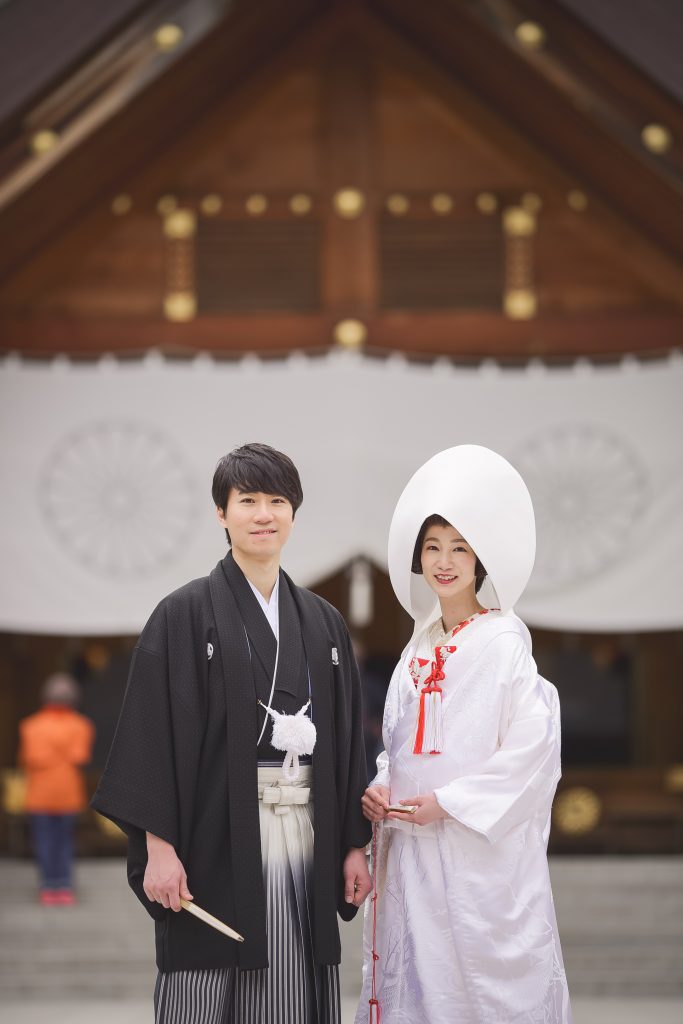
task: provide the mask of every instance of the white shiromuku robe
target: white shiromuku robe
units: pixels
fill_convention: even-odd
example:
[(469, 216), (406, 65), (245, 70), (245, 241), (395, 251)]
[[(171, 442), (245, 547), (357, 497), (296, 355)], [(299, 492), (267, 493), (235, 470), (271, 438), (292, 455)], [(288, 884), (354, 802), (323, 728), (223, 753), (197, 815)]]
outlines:
[[(537, 673), (528, 630), (516, 615), (489, 610), (448, 641), (458, 648), (445, 662), (443, 686), (443, 751), (438, 754), (412, 754), (422, 681), (430, 671), (431, 660), (422, 670), (419, 686), (414, 685), (415, 655), (433, 658), (427, 629), (410, 642), (392, 677), (386, 701), (383, 730), (385, 752), (380, 755), (375, 783), (391, 787), (391, 802), (432, 792), (449, 817), (425, 826), (388, 819), (377, 826), (377, 994), (385, 1024), (571, 1024), (571, 1009), (557, 928), (546, 854), (552, 801), (560, 774), (560, 724), (557, 691)], [(355, 1024), (367, 1023), (372, 973), (372, 901), (366, 901), (363, 987)]]

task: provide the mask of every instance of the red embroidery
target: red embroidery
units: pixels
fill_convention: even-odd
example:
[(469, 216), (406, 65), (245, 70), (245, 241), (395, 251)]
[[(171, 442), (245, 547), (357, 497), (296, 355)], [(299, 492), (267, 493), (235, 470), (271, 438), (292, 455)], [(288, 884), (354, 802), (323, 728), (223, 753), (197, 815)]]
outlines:
[(409, 667), (409, 671), (416, 687), (418, 686), (422, 669), (429, 663), (429, 659), (425, 659), (416, 657), (413, 657), (410, 662)]

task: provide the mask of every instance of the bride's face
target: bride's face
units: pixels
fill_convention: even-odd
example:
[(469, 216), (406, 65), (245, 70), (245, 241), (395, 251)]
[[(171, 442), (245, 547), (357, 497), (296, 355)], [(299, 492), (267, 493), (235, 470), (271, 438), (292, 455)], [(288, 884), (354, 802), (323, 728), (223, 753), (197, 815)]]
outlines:
[(468, 589), (474, 582), (475, 577), (476, 555), (472, 548), (452, 526), (428, 526), (422, 546), (421, 557), (421, 564), (424, 577), (428, 584), (441, 599), (452, 597)]

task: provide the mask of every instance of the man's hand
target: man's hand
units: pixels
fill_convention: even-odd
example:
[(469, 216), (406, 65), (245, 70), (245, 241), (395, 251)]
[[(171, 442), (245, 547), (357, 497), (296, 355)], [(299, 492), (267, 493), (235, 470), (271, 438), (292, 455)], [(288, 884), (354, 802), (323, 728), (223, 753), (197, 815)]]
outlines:
[(389, 804), (390, 792), (389, 788), (381, 785), (374, 785), (367, 788), (361, 800), (362, 810), (365, 818), (374, 823), (382, 820), (386, 817)]
[(439, 804), (434, 793), (409, 798), (399, 801), (403, 805), (419, 806), (416, 812), (389, 812), (388, 817), (392, 819), (405, 821), (419, 825), (425, 825), (448, 817), (447, 813)]
[(148, 860), (143, 882), (144, 891), (150, 901), (161, 903), (165, 908), (169, 908), (177, 912), (181, 909), (180, 898), (192, 901), (193, 897), (188, 890), (186, 873), (172, 845), (148, 832), (147, 841)]
[(345, 901), (359, 908), (362, 904), (373, 887), (367, 865), (367, 861), (364, 849), (352, 848), (345, 857), (343, 868), (343, 872), (345, 884)]

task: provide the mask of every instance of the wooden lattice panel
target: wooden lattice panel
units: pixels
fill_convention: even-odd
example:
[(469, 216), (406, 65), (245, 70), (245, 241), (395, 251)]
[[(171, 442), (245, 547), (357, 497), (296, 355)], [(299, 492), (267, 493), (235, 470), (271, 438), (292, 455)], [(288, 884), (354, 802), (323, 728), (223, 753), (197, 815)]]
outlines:
[(268, 310), (311, 311), (318, 309), (320, 304), (319, 273), (319, 254), (320, 234), (319, 225), (311, 219), (299, 221), (292, 219), (255, 221), (221, 220), (200, 221), (196, 239), (196, 287), (200, 314), (217, 314)]
[(401, 218), (387, 214), (382, 217), (380, 226), (381, 304), (385, 309), (467, 309), (500, 310), (504, 279), (504, 245), (498, 218), (462, 215), (438, 219)]

